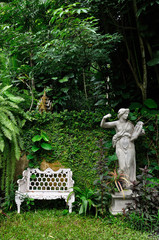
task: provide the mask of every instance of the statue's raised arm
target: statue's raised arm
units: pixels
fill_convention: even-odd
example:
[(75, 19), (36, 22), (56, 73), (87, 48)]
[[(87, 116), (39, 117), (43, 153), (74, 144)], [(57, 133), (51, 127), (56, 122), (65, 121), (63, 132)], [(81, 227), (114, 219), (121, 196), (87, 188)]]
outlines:
[(101, 122), (100, 125), (102, 128), (111, 128), (116, 127), (116, 121), (110, 122), (105, 121), (112, 116), (110, 115), (112, 114), (108, 114), (103, 117)]

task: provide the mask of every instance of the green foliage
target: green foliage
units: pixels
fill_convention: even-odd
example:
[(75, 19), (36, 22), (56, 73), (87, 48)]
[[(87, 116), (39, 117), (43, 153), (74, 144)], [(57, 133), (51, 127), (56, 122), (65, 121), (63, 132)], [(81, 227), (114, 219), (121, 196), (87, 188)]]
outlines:
[[(41, 131), (45, 132), (50, 140), (50, 144), (54, 150), (50, 151), (45, 151), (44, 159), (49, 162), (60, 161), (63, 166), (70, 167), (73, 172), (73, 177), (76, 183), (77, 181), (79, 187), (83, 187), (85, 182), (88, 188), (92, 185), (95, 174), (95, 172), (93, 169), (94, 165), (97, 160), (96, 154), (94, 153), (97, 148), (97, 144), (96, 143), (101, 136), (105, 136), (103, 130), (99, 126), (100, 120), (100, 114), (84, 111), (79, 112), (71, 111), (73, 112), (65, 111), (60, 113), (56, 113), (50, 114), (51, 113), (40, 114), (34, 111), (29, 114), (31, 120), (33, 121), (28, 121), (26, 125), (23, 133), (23, 137), (24, 147), (27, 153), (31, 150), (33, 143), (32, 139), (35, 135), (39, 135)], [(34, 153), (38, 155), (38, 153), (40, 150)], [(38, 166), (36, 162), (34, 166)], [(35, 160), (29, 160), (32, 162)]]
[(22, 110), (20, 109), (19, 105), (23, 100), (22, 98), (14, 95), (10, 93), (10, 89), (13, 85), (2, 87), (2, 84), (0, 87), (0, 109), (1, 113), (0, 118), (0, 166), (2, 169), (2, 176), (0, 176), (0, 186), (1, 190), (5, 190), (6, 196), (9, 195), (10, 187), (9, 187), (11, 182), (13, 181), (15, 169), (15, 164), (16, 160), (19, 160), (20, 156), (20, 152), (22, 147), (20, 135), (23, 124), (24, 125), (25, 121), (20, 119), (25, 117)]
[[(41, 131), (40, 135), (36, 135), (32, 138), (32, 142), (34, 143), (31, 148), (30, 153), (27, 157), (27, 158), (29, 161), (29, 167), (39, 167), (39, 165), (44, 157), (46, 157), (46, 151), (48, 151), (52, 150), (52, 146), (48, 143), (49, 141), (49, 139), (45, 132)], [(53, 156), (53, 151), (52, 154)]]
[(22, 210), (26, 211), (30, 211), (35, 204), (34, 199), (30, 198), (26, 196), (25, 197), (21, 196), (25, 199), (24, 200), (22, 204), (22, 208), (21, 206)]
[[(115, 47), (121, 40), (119, 34), (111, 34), (109, 33), (102, 35), (97, 26), (97, 20), (92, 15), (89, 8), (82, 3), (66, 3), (62, 1), (57, 3), (50, 1), (44, 2), (36, 0), (36, 1), (31, 0), (30, 2), (16, 0), (2, 5), (1, 14), (1, 35), (0, 33), (1, 44), (3, 47), (2, 56), (4, 51), (10, 65), (8, 65), (3, 61), (11, 80), (19, 88), (21, 92), (26, 91), (30, 92), (30, 98), (35, 98), (34, 93), (35, 88), (39, 93), (46, 86), (52, 90), (48, 93), (53, 101), (53, 105), (55, 110), (74, 109), (94, 109), (94, 104), (100, 100), (105, 101), (105, 90), (106, 80), (109, 71), (110, 57), (111, 53), (115, 51)], [(98, 80), (98, 89), (102, 94), (94, 93), (94, 83), (97, 75), (101, 77)], [(29, 99), (29, 94), (25, 96)], [(3, 70), (3, 76), (5, 75)]]
[(15, 192), (17, 189), (17, 185), (15, 183), (11, 182), (9, 186), (9, 194), (5, 196), (2, 203), (2, 207), (5, 212), (10, 211), (12, 211), (16, 209), (15, 198)]
[[(130, 110), (132, 110), (132, 113), (130, 113), (130, 119), (133, 121), (137, 121), (138, 118), (144, 122), (145, 135), (144, 137), (137, 140), (137, 144), (138, 158), (142, 160), (140, 167), (147, 165), (151, 168), (154, 169), (154, 173), (158, 176), (157, 169), (158, 171), (159, 161), (159, 141), (158, 136), (159, 112), (157, 104), (153, 99), (147, 99), (144, 103), (143, 105), (139, 103), (135, 102), (130, 105)], [(147, 153), (145, 154), (147, 155), (143, 156), (143, 152)]]
[(87, 211), (91, 212), (90, 211), (93, 206), (96, 210), (95, 216), (97, 217), (97, 211), (98, 213), (97, 207), (95, 202), (96, 194), (95, 190), (90, 189), (86, 187), (84, 190), (78, 187), (73, 187), (73, 192), (70, 193), (67, 199), (67, 201), (68, 201), (70, 197), (74, 192), (76, 201), (74, 203), (75, 206), (81, 209), (79, 209), (79, 214), (84, 214), (86, 217), (86, 214), (89, 212)]
[(96, 179), (94, 182), (94, 184), (97, 190), (96, 192), (97, 198), (96, 197), (98, 210), (102, 216), (103, 218), (104, 216), (108, 210), (110, 205), (110, 190), (107, 184), (108, 172), (109, 171), (108, 166), (108, 159), (107, 157), (108, 153), (108, 149), (106, 146), (106, 142), (104, 142), (102, 138), (98, 142), (98, 149), (96, 152), (98, 155), (98, 160), (95, 165), (94, 170), (96, 170)]
[(142, 171), (141, 175), (137, 175), (137, 181), (133, 183), (132, 189), (134, 196), (135, 206), (132, 205), (128, 206), (129, 211), (127, 216), (129, 220), (133, 223), (134, 227), (135, 228), (139, 230), (156, 230), (157, 232), (159, 225), (159, 208), (158, 210), (159, 202), (159, 181), (156, 177), (155, 179), (149, 172), (151, 171), (146, 167), (143, 169), (139, 169)]
[[(89, 5), (94, 16), (99, 19), (99, 24), (100, 28), (103, 33), (119, 33), (122, 35), (121, 42), (117, 46), (115, 54), (110, 54), (111, 62), (111, 74), (110, 72), (111, 92), (110, 101), (114, 99), (121, 106), (124, 104), (129, 105), (133, 101), (142, 101), (141, 97), (142, 97), (144, 90), (142, 87), (144, 81), (146, 89), (146, 95), (144, 99), (149, 98), (153, 98), (158, 102), (159, 77), (157, 66), (158, 62), (157, 33), (157, 28), (159, 23), (156, 18), (158, 9), (158, 1), (146, 1), (142, 0), (136, 1), (114, 0), (113, 2), (110, 0), (89, 0)], [(121, 86), (125, 86), (125, 90), (121, 90)], [(122, 91), (122, 95), (118, 93)]]

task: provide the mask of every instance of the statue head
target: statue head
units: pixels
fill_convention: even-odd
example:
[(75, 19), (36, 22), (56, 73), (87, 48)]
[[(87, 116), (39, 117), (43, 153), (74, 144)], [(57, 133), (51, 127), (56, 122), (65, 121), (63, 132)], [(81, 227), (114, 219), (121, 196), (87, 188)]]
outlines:
[(121, 108), (120, 110), (119, 108), (118, 114), (118, 118), (119, 118), (124, 114), (126, 113), (129, 114), (129, 109)]

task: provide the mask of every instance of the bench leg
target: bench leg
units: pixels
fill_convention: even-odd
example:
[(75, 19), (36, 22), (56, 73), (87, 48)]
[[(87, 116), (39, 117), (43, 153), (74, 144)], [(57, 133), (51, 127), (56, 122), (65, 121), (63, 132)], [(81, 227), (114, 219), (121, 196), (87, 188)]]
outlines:
[(68, 202), (69, 209), (69, 213), (73, 212), (72, 211), (72, 202)]
[(70, 214), (72, 211), (72, 204), (75, 200), (75, 195), (73, 193), (68, 201), (69, 211)]
[(16, 193), (15, 196), (15, 200), (17, 207), (17, 213), (20, 213), (20, 208), (21, 204), (23, 201), (23, 200), (20, 194), (18, 193)]

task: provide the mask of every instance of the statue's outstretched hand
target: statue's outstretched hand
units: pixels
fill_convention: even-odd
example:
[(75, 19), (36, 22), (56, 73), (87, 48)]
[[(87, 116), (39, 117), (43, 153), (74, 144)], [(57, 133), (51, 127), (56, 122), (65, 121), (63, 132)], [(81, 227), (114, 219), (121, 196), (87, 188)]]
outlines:
[(111, 116), (111, 114), (108, 114), (103, 117), (105, 119), (112, 117)]

